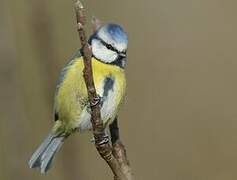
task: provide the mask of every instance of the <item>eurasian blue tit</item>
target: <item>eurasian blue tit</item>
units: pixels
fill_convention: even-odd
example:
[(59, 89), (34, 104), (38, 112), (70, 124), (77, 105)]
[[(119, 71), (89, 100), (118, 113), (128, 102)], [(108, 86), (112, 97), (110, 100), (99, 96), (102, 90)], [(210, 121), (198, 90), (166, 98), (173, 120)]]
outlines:
[[(54, 106), (54, 118), (55, 122), (49, 134), (43, 142), (33, 154), (29, 162), (30, 168), (40, 168), (42, 174), (43, 173), (47, 172), (57, 151), (59, 150), (66, 138), (76, 131), (81, 132), (85, 130), (91, 130), (92, 127), (90, 119), (90, 108), (88, 100), (88, 96), (83, 74), (84, 65), (81, 50), (79, 50), (66, 65), (61, 72), (55, 95)], [(105, 128), (114, 120), (117, 115), (125, 94), (126, 81), (124, 69), (126, 64), (126, 54), (128, 43), (128, 37), (122, 27), (116, 24), (107, 24), (102, 26), (90, 37), (89, 42), (92, 49), (92, 60), (93, 76), (97, 93), (101, 99), (101, 117)]]

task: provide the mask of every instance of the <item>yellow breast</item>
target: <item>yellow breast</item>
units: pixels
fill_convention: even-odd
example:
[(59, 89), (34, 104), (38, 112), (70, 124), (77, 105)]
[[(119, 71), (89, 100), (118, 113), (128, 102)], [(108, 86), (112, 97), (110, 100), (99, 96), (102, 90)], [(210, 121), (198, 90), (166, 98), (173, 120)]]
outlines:
[[(73, 64), (69, 67), (61, 84), (58, 90), (58, 92), (55, 98), (55, 109), (58, 114), (61, 128), (65, 129), (69, 131), (78, 127), (82, 121), (85, 121), (82, 116), (82, 114), (85, 110), (85, 106), (88, 105), (88, 98), (87, 91), (84, 80), (83, 75), (83, 71), (84, 65), (81, 57), (76, 59)], [(113, 65), (105, 64), (99, 61), (94, 58), (92, 58), (93, 75), (96, 89), (97, 92), (102, 98), (104, 90), (104, 82), (107, 77), (111, 77), (114, 81), (113, 92), (110, 96), (114, 98), (106, 106), (114, 108), (109, 110), (105, 116), (101, 116), (107, 119), (101, 119), (105, 122), (111, 118), (115, 117), (125, 93), (125, 88), (126, 84), (124, 70), (117, 66)], [(107, 110), (107, 107), (101, 109)], [(85, 120), (88, 121), (88, 119)]]

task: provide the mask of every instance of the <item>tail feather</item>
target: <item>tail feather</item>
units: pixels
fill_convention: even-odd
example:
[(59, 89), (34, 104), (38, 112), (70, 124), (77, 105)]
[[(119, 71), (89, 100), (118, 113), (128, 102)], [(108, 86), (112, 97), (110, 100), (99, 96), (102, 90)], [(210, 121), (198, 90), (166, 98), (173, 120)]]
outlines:
[(54, 136), (51, 134), (49, 134), (45, 139), (43, 142), (37, 149), (33, 154), (31, 157), (31, 158), (28, 163), (30, 168), (33, 168), (40, 167), (41, 162), (40, 161), (41, 157), (45, 150), (48, 146), (52, 140)]
[(41, 173), (46, 173), (49, 169), (52, 162), (53, 158), (55, 154), (60, 148), (62, 145), (64, 137), (58, 137), (54, 139), (53, 139), (50, 144), (47, 148), (43, 154), (41, 158), (41, 163), (40, 170), (41, 168)]
[(35, 168), (39, 167), (41, 171), (41, 173), (46, 173), (49, 169), (52, 162), (53, 158), (55, 154), (60, 148), (63, 143), (65, 137), (61, 136), (58, 136), (50, 133), (43, 142), (33, 154), (31, 158), (28, 163), (30, 168)]

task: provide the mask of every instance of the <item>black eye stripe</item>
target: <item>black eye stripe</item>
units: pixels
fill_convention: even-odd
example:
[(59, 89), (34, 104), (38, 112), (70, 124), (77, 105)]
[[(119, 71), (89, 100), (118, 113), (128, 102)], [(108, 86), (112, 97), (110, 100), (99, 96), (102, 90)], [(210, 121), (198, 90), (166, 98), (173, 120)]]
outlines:
[(106, 48), (111, 50), (117, 53), (118, 54), (120, 54), (120, 52), (114, 47), (110, 44), (107, 43), (100, 38), (99, 37), (95, 37), (105, 46), (106, 46)]
[(113, 50), (117, 50), (110, 44), (105, 44), (105, 46), (109, 49), (115, 51)]

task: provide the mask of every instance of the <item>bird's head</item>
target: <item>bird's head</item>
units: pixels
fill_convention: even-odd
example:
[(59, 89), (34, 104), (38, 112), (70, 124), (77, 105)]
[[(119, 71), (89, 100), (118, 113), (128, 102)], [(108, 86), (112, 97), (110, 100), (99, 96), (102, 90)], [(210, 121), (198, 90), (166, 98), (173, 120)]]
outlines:
[(128, 43), (128, 38), (126, 33), (122, 28), (122, 27), (116, 24), (108, 24), (101, 26), (90, 38), (89, 44), (90, 42), (92, 49), (92, 53), (94, 57), (103, 62), (109, 64), (116, 64), (122, 67), (124, 67), (125, 66), (126, 54)]

